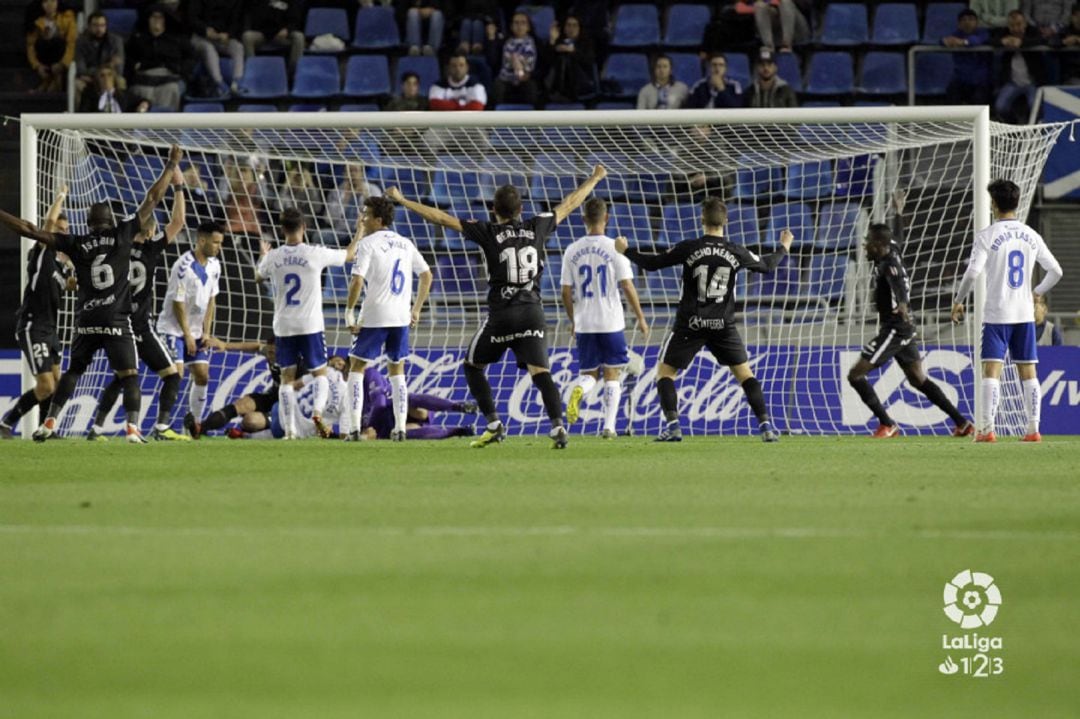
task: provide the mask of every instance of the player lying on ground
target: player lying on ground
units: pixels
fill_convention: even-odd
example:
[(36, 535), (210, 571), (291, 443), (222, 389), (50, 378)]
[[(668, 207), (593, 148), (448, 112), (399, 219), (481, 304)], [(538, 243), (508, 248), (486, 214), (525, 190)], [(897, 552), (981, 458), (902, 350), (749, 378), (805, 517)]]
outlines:
[(60, 234), (39, 229), (30, 223), (0, 210), (0, 223), (17, 233), (68, 255), (75, 266), (78, 288), (75, 333), (68, 370), (61, 376), (51, 402), (48, 416), (34, 434), (35, 441), (44, 441), (56, 432), (57, 418), (98, 349), (104, 349), (112, 369), (121, 380), (126, 422), (126, 435), (129, 442), (144, 443), (138, 425), (141, 402), (134, 338), (131, 328), (130, 257), (134, 239), (142, 227), (147, 226), (154, 211), (162, 199), (182, 155), (180, 147), (173, 145), (161, 176), (154, 182), (134, 215), (116, 223), (108, 202), (93, 203), (87, 217), (88, 232), (80, 235)]
[(581, 373), (572, 388), (567, 406), (567, 420), (572, 424), (578, 420), (581, 399), (593, 389), (602, 369), (604, 382), (602, 396), (604, 411), (602, 438), (612, 440), (617, 436), (615, 426), (622, 392), (621, 375), (628, 361), (628, 350), (625, 335), (625, 313), (618, 293), (621, 288), (636, 316), (637, 328), (646, 339), (649, 331), (633, 282), (633, 270), (628, 260), (615, 251), (614, 240), (605, 234), (608, 215), (606, 202), (598, 197), (585, 201), (583, 212), (587, 235), (572, 242), (563, 255), (561, 277), (561, 297), (576, 339), (578, 360)]
[[(1037, 232), (1016, 218), (1021, 196), (1018, 184), (999, 178), (988, 185), (995, 223), (976, 233), (968, 267), (957, 290), (952, 311), (952, 320), (958, 324), (966, 313), (964, 303), (978, 276), (986, 272), (986, 286), (981, 343), (982, 371), (981, 391), (983, 399), (975, 442), (996, 442), (995, 423), (1001, 394), (1000, 376), (1007, 351), (1016, 366), (1021, 383), (1027, 426), (1024, 442), (1040, 442), (1041, 387), (1036, 373), (1037, 355), (1034, 316), (1034, 300), (1050, 291), (1062, 277), (1062, 268)], [(1030, 287), (1036, 262), (1045, 270), (1045, 277), (1032, 291)]]
[(243, 395), (221, 409), (213, 412), (197, 427), (202, 434), (222, 429), (235, 418), (240, 418), (240, 427), (245, 431), (260, 431), (268, 426), (267, 417), (278, 400), (281, 377), (280, 367), (276, 362), (274, 337), (271, 332), (263, 342), (226, 342), (214, 337), (205, 338), (205, 345), (212, 350), (239, 351), (257, 353), (265, 359), (272, 384), (266, 390)]
[(562, 418), (563, 408), (560, 394), (550, 373), (546, 339), (546, 323), (540, 298), (540, 277), (544, 267), (546, 241), (558, 224), (579, 207), (607, 173), (602, 166), (597, 165), (588, 179), (550, 212), (545, 212), (523, 221), (521, 217), (522, 205), (519, 192), (509, 184), (496, 189), (493, 205), (495, 222), (461, 220), (438, 209), (404, 198), (398, 188), (389, 188), (386, 196), (429, 221), (461, 233), (465, 239), (478, 244), (483, 251), (489, 276), (488, 315), (470, 342), (463, 369), (468, 386), (488, 424), (486, 430), (471, 446), (480, 448), (505, 439), (506, 431), (499, 417), (485, 371), (487, 365), (498, 361), (508, 349), (513, 351), (519, 368), (527, 369), (540, 394), (552, 427), (550, 435), (554, 449), (566, 448), (568, 439)]
[(735, 280), (737, 272), (744, 269), (760, 273), (770, 273), (787, 255), (793, 240), (792, 232), (785, 229), (780, 234), (780, 250), (760, 257), (743, 247), (724, 240), (724, 228), (727, 223), (727, 207), (717, 198), (706, 198), (702, 204), (703, 235), (698, 239), (682, 241), (661, 254), (647, 255), (629, 247), (625, 237), (616, 238), (615, 248), (641, 267), (650, 271), (678, 265), (682, 266), (682, 294), (672, 328), (662, 344), (657, 372), (657, 391), (666, 424), (655, 441), (668, 442), (682, 441), (674, 380), (678, 371), (686, 369), (703, 346), (708, 348), (719, 364), (728, 366), (746, 394), (748, 402), (759, 423), (759, 432), (764, 442), (777, 442), (780, 436), (770, 422), (762, 390), (749, 365), (747, 351), (735, 324)]
[[(472, 425), (453, 427), (435, 426), (430, 424), (433, 412), (452, 412), (466, 414), (475, 414), (477, 410), (476, 402), (455, 402), (436, 396), (419, 393), (410, 393), (406, 426), (407, 438), (435, 440), (461, 436), (471, 436), (475, 433)], [(392, 439), (397, 420), (392, 402), (393, 388), (389, 381), (374, 368), (370, 367), (364, 372), (363, 384), (365, 410), (361, 420), (361, 438), (366, 439)]]
[[(297, 417), (313, 421), (297, 422), (296, 433), (291, 439), (303, 439), (315, 437), (329, 439), (338, 437), (340, 432), (350, 431), (346, 400), (347, 389), (343, 373), (347, 365), (344, 357), (330, 355), (319, 376), (309, 372), (294, 380), (290, 386), (294, 393)], [(229, 435), (232, 439), (244, 436), (254, 439), (286, 439), (286, 429), (283, 422), (280, 402), (276, 402), (266, 413), (255, 411), (245, 414), (242, 421), (243, 433), (230, 430)], [(326, 397), (320, 419), (325, 427), (319, 428), (313, 420), (318, 378), (323, 377), (326, 381)]]

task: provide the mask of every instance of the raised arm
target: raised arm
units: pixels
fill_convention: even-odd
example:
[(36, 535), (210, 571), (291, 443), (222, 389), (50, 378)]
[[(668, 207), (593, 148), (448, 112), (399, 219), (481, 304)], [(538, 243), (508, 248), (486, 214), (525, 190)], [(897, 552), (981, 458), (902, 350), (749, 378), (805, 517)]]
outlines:
[(46, 246), (51, 248), (55, 247), (57, 234), (41, 229), (21, 218), (14, 216), (0, 209), (0, 224), (8, 228), (19, 235), (41, 243)]
[(165, 239), (167, 244), (172, 242), (175, 238), (186, 225), (186, 203), (185, 194), (183, 191), (183, 176), (177, 168), (173, 175), (174, 195), (173, 206), (169, 222), (166, 226), (165, 231)]
[(140, 226), (145, 226), (153, 212), (164, 197), (166, 190), (172, 179), (174, 171), (178, 166), (183, 153), (177, 144), (170, 148), (169, 158), (160, 176), (149, 189), (146, 196), (140, 205), (137, 211)]
[(68, 193), (68, 187), (65, 183), (61, 187), (54, 201), (47, 212), (42, 225), (42, 228), (49, 232), (55, 231), (56, 225), (63, 207), (64, 202)]
[(622, 236), (615, 238), (615, 248), (618, 253), (623, 254), (630, 260), (646, 270), (654, 270), (677, 265), (685, 258), (686, 253), (683, 243), (679, 243), (663, 252), (658, 254), (652, 254), (646, 255), (633, 248), (629, 247), (627, 239)]
[(403, 206), (407, 209), (418, 214), (424, 219), (435, 224), (460, 232), (462, 228), (460, 221), (455, 217), (437, 208), (427, 206), (419, 202), (406, 199), (397, 187), (389, 187), (385, 194), (389, 199)]
[(355, 232), (352, 240), (346, 251), (346, 256), (345, 263), (351, 263), (355, 258), (359, 244), (363, 237), (362, 219), (362, 215), (357, 220)]
[(758, 256), (744, 249), (741, 250), (741, 257), (744, 269), (760, 273), (771, 273), (789, 252), (794, 239), (793, 233), (788, 229), (783, 229), (780, 234), (780, 249), (766, 255)]
[(599, 182), (606, 177), (606, 170), (603, 166), (598, 164), (594, 168), (590, 177), (560, 203), (554, 210), (556, 223), (560, 223), (583, 203)]

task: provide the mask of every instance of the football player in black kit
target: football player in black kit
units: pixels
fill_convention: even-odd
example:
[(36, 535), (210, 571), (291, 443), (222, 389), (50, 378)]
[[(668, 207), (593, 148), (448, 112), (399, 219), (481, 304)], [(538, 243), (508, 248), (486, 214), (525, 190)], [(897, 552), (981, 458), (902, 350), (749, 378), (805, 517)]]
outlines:
[(706, 198), (702, 205), (703, 236), (697, 239), (682, 241), (661, 254), (647, 255), (630, 248), (625, 237), (616, 238), (615, 249), (646, 270), (683, 265), (682, 294), (673, 326), (661, 346), (657, 374), (657, 388), (665, 424), (656, 441), (676, 442), (682, 439), (674, 380), (678, 371), (686, 369), (703, 346), (707, 347), (719, 363), (729, 367), (745, 392), (749, 404), (759, 423), (759, 432), (764, 442), (777, 442), (780, 436), (770, 422), (760, 384), (752, 373), (744, 343), (735, 326), (735, 275), (742, 269), (763, 273), (771, 272), (787, 254), (793, 240), (792, 232), (785, 230), (780, 233), (780, 251), (759, 257), (745, 247), (727, 242), (723, 235), (727, 219), (726, 205), (717, 198)]
[(174, 144), (162, 174), (150, 188), (135, 214), (116, 224), (109, 202), (98, 202), (90, 206), (87, 218), (88, 232), (80, 235), (62, 234), (40, 230), (31, 223), (0, 210), (0, 223), (19, 234), (69, 256), (75, 267), (78, 284), (75, 325), (69, 367), (59, 380), (47, 417), (32, 437), (37, 441), (44, 441), (56, 432), (58, 415), (74, 391), (78, 380), (88, 367), (97, 349), (104, 349), (114, 373), (120, 378), (127, 424), (126, 429), (127, 442), (144, 443), (138, 425), (141, 397), (139, 385), (135, 344), (131, 324), (130, 257), (135, 236), (148, 224), (155, 209), (164, 196), (171, 178), (182, 156), (182, 150)]
[(916, 329), (909, 312), (909, 279), (891, 229), (887, 224), (873, 224), (869, 228), (865, 244), (866, 254), (874, 264), (873, 276), (874, 284), (873, 296), (880, 323), (879, 333), (862, 350), (860, 358), (848, 373), (848, 381), (879, 421), (879, 425), (873, 434), (874, 438), (885, 439), (899, 436), (900, 431), (895, 421), (887, 413), (867, 378), (868, 373), (895, 358), (906, 376), (910, 385), (922, 393), (935, 405), (949, 415), (955, 424), (953, 435), (959, 437), (974, 434), (974, 424), (960, 413), (935, 382), (928, 377), (923, 369), (916, 337)]
[(567, 434), (562, 419), (563, 407), (560, 394), (550, 373), (546, 339), (546, 324), (540, 297), (540, 276), (544, 269), (545, 243), (558, 224), (579, 207), (606, 174), (605, 169), (598, 164), (588, 179), (550, 212), (542, 213), (526, 220), (521, 219), (522, 204), (518, 191), (510, 185), (500, 187), (495, 193), (493, 207), (496, 222), (461, 220), (438, 209), (405, 199), (397, 188), (388, 188), (386, 196), (429, 221), (460, 232), (466, 239), (479, 245), (484, 253), (489, 274), (488, 315), (470, 342), (463, 369), (470, 391), (488, 422), (486, 431), (470, 445), (479, 448), (505, 439), (506, 430), (499, 417), (485, 371), (487, 365), (498, 361), (508, 348), (513, 350), (519, 368), (526, 368), (539, 392), (552, 426), (550, 434), (554, 448), (561, 449), (567, 446)]
[[(154, 310), (154, 293), (155, 275), (165, 249), (186, 226), (185, 196), (182, 187), (184, 179), (178, 168), (171, 179), (174, 190), (173, 207), (168, 224), (162, 230), (153, 216), (150, 225), (136, 236), (131, 252), (132, 325), (139, 359), (162, 379), (157, 421), (149, 437), (158, 441), (189, 441), (191, 437), (175, 432), (168, 424), (180, 390), (180, 376), (167, 346), (155, 331), (151, 317)], [(106, 441), (103, 425), (121, 393), (122, 383), (119, 377), (115, 377), (102, 392), (95, 415), (94, 423), (86, 437), (89, 441)]]
[[(44, 418), (60, 374), (60, 357), (61, 349), (57, 328), (57, 318), (62, 290), (74, 288), (74, 279), (65, 276), (55, 251), (41, 244), (34, 244), (28, 253), (27, 270), (28, 280), (21, 305), (16, 312), (16, 338), (35, 379), (35, 386), (24, 393), (0, 420), (0, 438), (13, 439), (13, 430), (24, 415), (37, 405), (40, 409), (40, 417)], [(68, 233), (68, 221), (61, 211), (68, 190), (66, 185), (61, 188), (42, 225), (43, 230)]]

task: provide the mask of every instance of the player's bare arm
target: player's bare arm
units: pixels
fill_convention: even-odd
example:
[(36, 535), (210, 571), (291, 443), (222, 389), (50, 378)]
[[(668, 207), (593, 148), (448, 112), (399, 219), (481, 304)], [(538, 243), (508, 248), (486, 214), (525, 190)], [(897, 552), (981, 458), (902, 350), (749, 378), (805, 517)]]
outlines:
[(351, 279), (344, 309), (344, 322), (346, 326), (352, 334), (357, 334), (360, 328), (358, 322), (355, 312), (355, 306), (359, 298), (362, 291), (365, 279), (362, 275), (353, 274)]
[(184, 301), (172, 301), (172, 309), (178, 325), (181, 329), (185, 344), (188, 353), (192, 355), (196, 354), (197, 346), (189, 328), (186, 307)]
[(270, 243), (264, 239), (260, 239), (260, 252), (255, 275), (255, 279), (256, 283), (261, 283), (265, 281), (269, 278), (260, 274), (257, 267), (261, 266), (262, 260), (268, 255), (272, 248)]
[(554, 210), (556, 223), (560, 223), (573, 212), (581, 206), (591, 193), (598, 183), (606, 177), (606, 169), (598, 163), (594, 168), (590, 177), (560, 203)]
[(570, 332), (574, 331), (573, 291), (572, 286), (562, 285), (561, 290), (561, 299), (570, 323)]
[(60, 213), (62, 212), (63, 205), (68, 193), (68, 184), (63, 184), (58, 192), (56, 197), (47, 212), (43, 223), (42, 228), (51, 232), (57, 231), (57, 225)]
[(420, 273), (417, 295), (411, 310), (411, 321), (410, 326), (415, 328), (418, 324), (425, 303), (429, 295), (433, 277), (433, 273), (430, 270)]
[(212, 334), (216, 308), (216, 298), (212, 297), (209, 302), (203, 321), (203, 338), (211, 336)]
[(140, 225), (145, 225), (156, 208), (164, 198), (165, 193), (173, 177), (174, 170), (178, 168), (179, 162), (183, 155), (183, 152), (178, 145), (173, 145), (170, 149), (169, 157), (163, 172), (149, 189), (146, 196), (137, 211)]
[(0, 224), (6, 227), (17, 234), (40, 243), (50, 248), (54, 248), (57, 235), (52, 232), (40, 229), (31, 223), (23, 219), (10, 214), (0, 209)]
[(788, 229), (781, 230), (780, 239), (780, 245), (787, 251), (789, 252), (794, 240), (794, 234)]
[(627, 279), (620, 282), (620, 286), (636, 317), (637, 329), (645, 336), (649, 335), (650, 329), (643, 312), (638, 294), (632, 280)]
[(360, 241), (364, 238), (364, 233), (362, 224), (363, 220), (363, 213), (359, 216), (353, 238), (346, 250), (346, 257), (345, 262), (350, 263), (354, 261)]
[(391, 187), (386, 192), (386, 197), (421, 216), (425, 220), (460, 232), (462, 227), (459, 219), (437, 208), (431, 207), (415, 201), (406, 199), (397, 187)]
[(167, 244), (171, 244), (175, 238), (184, 228), (186, 224), (186, 201), (182, 186), (184, 182), (182, 174), (177, 167), (173, 174), (172, 183), (175, 187), (172, 211), (170, 216), (170, 220), (165, 229), (165, 240)]

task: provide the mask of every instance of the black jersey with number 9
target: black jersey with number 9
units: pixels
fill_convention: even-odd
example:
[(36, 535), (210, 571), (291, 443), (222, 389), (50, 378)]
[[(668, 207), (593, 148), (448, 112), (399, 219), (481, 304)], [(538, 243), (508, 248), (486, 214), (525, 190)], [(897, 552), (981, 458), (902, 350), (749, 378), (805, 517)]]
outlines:
[(140, 228), (137, 216), (129, 216), (112, 228), (76, 235), (58, 235), (55, 249), (67, 254), (74, 264), (78, 283), (78, 294), (76, 306), (76, 327), (112, 327), (127, 326), (130, 319), (131, 305), (129, 272), (131, 251), (134, 238)]
[(465, 238), (479, 245), (484, 253), (489, 275), (489, 286), (488, 300), (490, 309), (495, 310), (512, 305), (540, 303), (540, 278), (544, 268), (546, 241), (556, 226), (555, 214), (543, 213), (524, 221), (514, 221), (500, 224), (462, 219), (462, 233)]
[(131, 253), (130, 278), (132, 305), (132, 324), (138, 334), (138, 329), (149, 327), (154, 301), (154, 279), (163, 252), (166, 246), (165, 233), (159, 229), (152, 237), (142, 242), (133, 243)]

